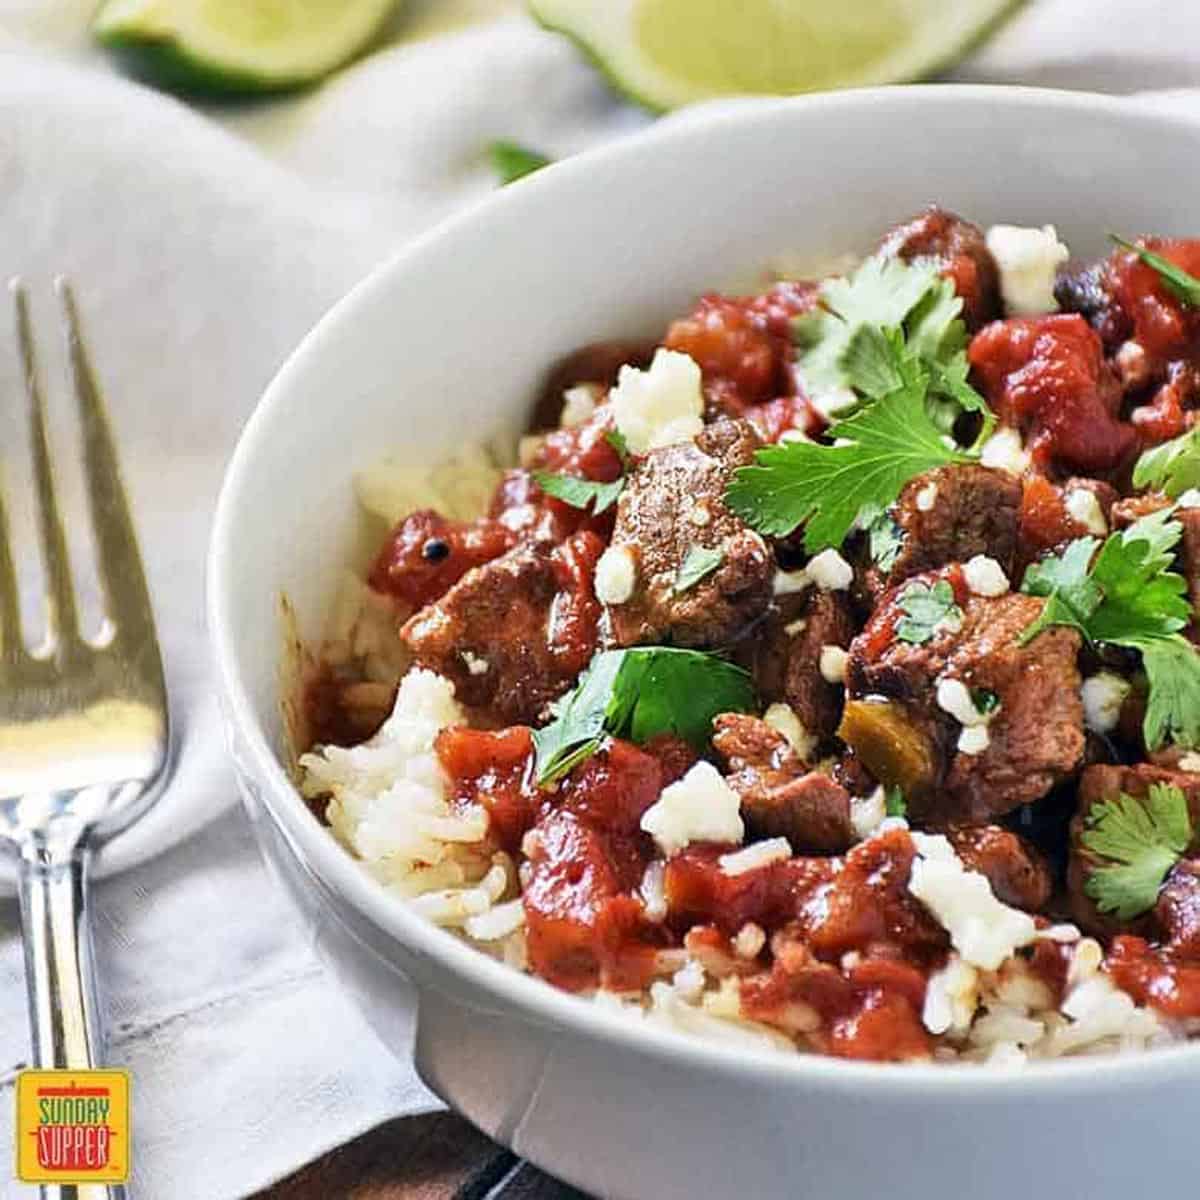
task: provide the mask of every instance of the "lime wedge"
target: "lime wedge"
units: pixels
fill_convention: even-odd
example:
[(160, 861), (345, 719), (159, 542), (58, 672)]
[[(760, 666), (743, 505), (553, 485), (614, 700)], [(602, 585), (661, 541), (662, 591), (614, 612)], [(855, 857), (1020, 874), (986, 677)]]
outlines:
[(96, 39), (116, 52), (133, 72), (172, 89), (204, 94), (259, 93), (300, 87), (320, 79), (367, 48), (397, 4), (396, 0), (105, 0), (91, 26)]
[(652, 109), (664, 110), (719, 96), (758, 94), (790, 94), (836, 88), (894, 83), (924, 77), (960, 58), (1023, 0), (788, 0), (548, 0), (528, 0), (532, 13), (543, 25), (573, 38), (622, 93)]

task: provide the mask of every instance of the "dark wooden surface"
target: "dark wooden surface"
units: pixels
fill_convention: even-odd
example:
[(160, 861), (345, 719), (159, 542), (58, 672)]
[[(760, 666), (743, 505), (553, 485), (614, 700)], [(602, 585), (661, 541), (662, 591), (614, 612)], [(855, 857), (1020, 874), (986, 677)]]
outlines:
[(253, 1200), (502, 1200), (588, 1200), (581, 1193), (524, 1164), (455, 1115), (443, 1113), (391, 1121), (332, 1152), (257, 1195)]

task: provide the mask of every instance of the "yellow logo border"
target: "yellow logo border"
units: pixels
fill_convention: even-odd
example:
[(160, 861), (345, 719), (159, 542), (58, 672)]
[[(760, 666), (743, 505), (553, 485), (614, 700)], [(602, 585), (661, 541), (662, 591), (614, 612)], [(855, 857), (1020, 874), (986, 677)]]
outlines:
[[(86, 1184), (115, 1184), (128, 1182), (132, 1155), (131, 1078), (128, 1070), (112, 1068), (88, 1070), (45, 1070), (30, 1068), (17, 1073), (15, 1089), (15, 1132), (14, 1163), (16, 1179), (23, 1183)], [(111, 1108), (106, 1122), (114, 1134), (108, 1169), (79, 1173), (43, 1168), (29, 1148), (41, 1124), (38, 1109), (38, 1088), (65, 1085), (87, 1087), (104, 1087), (108, 1088)]]

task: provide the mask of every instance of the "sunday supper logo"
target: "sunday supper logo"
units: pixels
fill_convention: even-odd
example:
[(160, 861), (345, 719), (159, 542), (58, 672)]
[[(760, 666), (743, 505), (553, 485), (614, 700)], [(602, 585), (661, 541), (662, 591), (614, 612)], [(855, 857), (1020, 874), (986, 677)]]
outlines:
[(125, 1182), (129, 1174), (130, 1085), (127, 1071), (42, 1071), (28, 1070), (17, 1077), (16, 1175), (22, 1182), (72, 1184)]

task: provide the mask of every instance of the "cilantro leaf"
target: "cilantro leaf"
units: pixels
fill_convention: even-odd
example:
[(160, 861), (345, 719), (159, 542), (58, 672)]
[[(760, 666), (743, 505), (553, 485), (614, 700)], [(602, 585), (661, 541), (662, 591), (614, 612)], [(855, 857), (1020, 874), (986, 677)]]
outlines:
[(1179, 787), (1152, 783), (1145, 798), (1135, 798), (1125, 793), (1091, 807), (1081, 842), (1089, 851), (1115, 865), (1096, 868), (1088, 879), (1085, 890), (1102, 912), (1113, 913), (1125, 921), (1152, 909), (1166, 876), (1192, 841), (1193, 831), (1186, 797)]
[(599, 516), (615, 503), (625, 487), (624, 477), (608, 483), (600, 483), (579, 477), (534, 470), (533, 479), (544, 492), (576, 508), (585, 509), (594, 504), (593, 513)]
[(1151, 638), (1126, 638), (1122, 644), (1140, 650), (1149, 686), (1147, 708), (1143, 729), (1146, 744), (1153, 749), (1169, 740), (1186, 747), (1200, 747), (1200, 655), (1193, 644), (1179, 633), (1163, 637)]
[(492, 166), (502, 185), (507, 185), (537, 171), (550, 164), (551, 159), (539, 152), (509, 140), (498, 140), (491, 143), (488, 150)]
[(1046, 602), (1038, 619), (1023, 631), (1019, 643), (1025, 645), (1051, 624), (1071, 626), (1086, 634), (1088, 622), (1103, 599), (1102, 591), (1090, 575), (1090, 565), (1099, 543), (1096, 538), (1086, 537), (1071, 542), (1062, 555), (1053, 555), (1029, 565), (1022, 584), (1022, 591), (1030, 595), (1046, 597)]
[(928, 376), (921, 363), (904, 355), (898, 334), (888, 338), (889, 354), (902, 383), (899, 388), (831, 427), (829, 434), (836, 444), (797, 441), (763, 448), (756, 453), (756, 464), (738, 469), (725, 494), (728, 506), (758, 532), (771, 536), (785, 536), (807, 521), (804, 543), (809, 553), (840, 546), (861, 511), (869, 505), (880, 511), (891, 505), (911, 477), (936, 467), (971, 462), (971, 456), (947, 445), (925, 409)]
[(923, 583), (912, 583), (897, 598), (898, 607), (906, 614), (896, 625), (896, 637), (912, 644), (922, 644), (932, 638), (943, 627), (951, 630), (962, 621), (963, 612), (956, 602), (954, 591), (950, 583), (943, 579), (930, 586)]
[(1019, 641), (1024, 645), (1051, 624), (1075, 627), (1091, 642), (1100, 642), (1140, 651), (1150, 688), (1143, 731), (1147, 746), (1154, 750), (1170, 739), (1185, 747), (1200, 747), (1200, 653), (1181, 633), (1192, 617), (1185, 580), (1172, 570), (1174, 550), (1182, 535), (1182, 528), (1167, 508), (1138, 520), (1126, 530), (1109, 535), (1097, 552), (1097, 538), (1073, 540), (1061, 556), (1052, 556), (1028, 568), (1022, 587), (1025, 593), (1047, 597), (1040, 617), (1024, 630)]
[(1177, 499), (1186, 491), (1200, 487), (1200, 427), (1194, 427), (1182, 435), (1143, 452), (1135, 465), (1132, 481), (1135, 488), (1156, 487), (1173, 499)]
[(719, 567), (725, 556), (720, 548), (709, 548), (693, 545), (688, 551), (679, 567), (673, 586), (674, 595), (682, 594), (700, 582)]
[(662, 647), (638, 647), (633, 649), (601, 652), (596, 655), (574, 690), (554, 703), (552, 723), (533, 732), (538, 785), (544, 786), (556, 781), (600, 748), (606, 736), (625, 737), (640, 744), (664, 732), (682, 737), (701, 750), (708, 744), (713, 718), (722, 712), (747, 712), (755, 705), (754, 689), (748, 672), (716, 656), (691, 650)]
[(869, 554), (872, 561), (882, 572), (890, 572), (902, 547), (902, 532), (890, 514), (876, 505), (869, 505), (860, 510), (856, 522), (867, 533)]
[(622, 469), (627, 471), (631, 463), (631, 455), (625, 435), (618, 428), (614, 427), (604, 433), (604, 439), (616, 452), (621, 461)]
[(863, 326), (899, 327), (930, 289), (937, 277), (936, 271), (926, 264), (912, 265), (897, 259), (872, 257), (865, 260), (849, 278), (833, 278), (823, 283), (820, 294), (821, 306), (797, 319), (793, 326), (795, 338), (802, 351), (799, 360), (800, 371), (807, 389), (812, 392), (835, 392), (848, 387), (843, 358), (858, 329)]
[(888, 817), (899, 817), (903, 818), (907, 816), (907, 804), (902, 789), (896, 785), (885, 792), (885, 812)]
[(1189, 306), (1200, 307), (1200, 281), (1189, 273), (1164, 257), (1115, 235), (1110, 235), (1111, 239), (1119, 246), (1137, 255), (1142, 262), (1153, 269), (1160, 277), (1164, 286), (1178, 299)]

